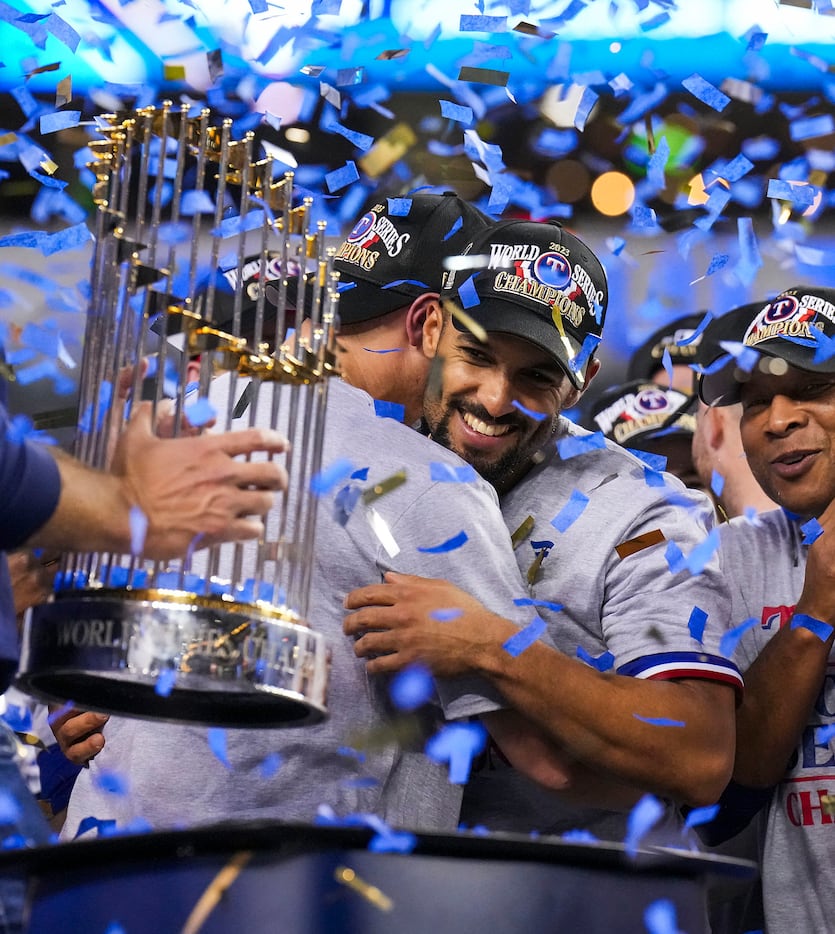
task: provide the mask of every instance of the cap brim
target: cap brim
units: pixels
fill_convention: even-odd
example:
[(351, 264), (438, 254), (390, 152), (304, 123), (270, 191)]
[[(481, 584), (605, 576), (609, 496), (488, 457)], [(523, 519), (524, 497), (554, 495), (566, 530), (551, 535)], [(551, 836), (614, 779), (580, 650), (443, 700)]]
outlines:
[[(582, 347), (566, 332), (564, 340), (553, 324), (536, 314), (523, 309), (517, 304), (496, 299), (492, 299), (462, 310), (490, 333), (501, 333), (527, 340), (549, 354), (565, 372), (572, 385), (581, 390), (585, 388), (585, 374), (593, 354), (579, 370), (572, 368), (570, 361), (576, 359)], [(465, 324), (454, 313), (452, 317), (456, 330), (468, 330)]]
[[(375, 319), (396, 310), (410, 305), (418, 296), (393, 288), (389, 289), (358, 279), (347, 277), (342, 273), (337, 290), (339, 298), (338, 313), (341, 324), (346, 325), (356, 324)], [(287, 305), (296, 308), (298, 304), (298, 278), (294, 277), (287, 281)], [(305, 315), (310, 315), (313, 292), (311, 288), (306, 287), (304, 297)], [(315, 273), (311, 273), (306, 276), (308, 284)], [(430, 290), (426, 289), (417, 294), (422, 294)]]
[[(737, 366), (737, 361), (729, 354), (728, 362), (715, 372), (703, 374), (699, 380), (699, 396), (706, 405), (723, 406), (738, 403), (741, 398), (741, 386), (750, 379), (752, 371), (746, 371)], [(835, 356), (816, 364), (811, 361), (814, 351), (810, 348), (785, 339), (779, 338), (751, 347), (762, 356), (785, 361), (788, 365), (804, 371), (816, 373), (835, 373)]]

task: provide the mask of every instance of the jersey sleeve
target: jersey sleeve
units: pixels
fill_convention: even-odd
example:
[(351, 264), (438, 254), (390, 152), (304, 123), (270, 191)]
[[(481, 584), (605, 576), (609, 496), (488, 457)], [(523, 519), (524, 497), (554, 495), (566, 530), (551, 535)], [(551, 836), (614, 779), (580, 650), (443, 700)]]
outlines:
[(0, 506), (0, 549), (7, 550), (21, 545), (50, 518), (57, 505), (60, 493), (60, 473), (54, 459), (46, 449), (25, 439), (17, 439), (10, 430), (11, 425), (5, 409), (0, 407)]

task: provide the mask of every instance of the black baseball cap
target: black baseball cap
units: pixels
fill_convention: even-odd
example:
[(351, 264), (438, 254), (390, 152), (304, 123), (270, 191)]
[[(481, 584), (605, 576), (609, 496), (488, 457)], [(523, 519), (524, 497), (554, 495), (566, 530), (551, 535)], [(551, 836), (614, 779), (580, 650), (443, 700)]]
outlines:
[[(482, 230), (493, 222), (490, 218), (451, 191), (440, 193), (418, 192), (404, 198), (380, 198), (357, 220), (335, 254), (334, 269), (340, 273), (338, 314), (342, 324), (357, 324), (379, 317), (411, 303), (424, 293), (440, 293), (445, 259), (460, 252)], [(297, 296), (297, 281), (291, 278), (287, 285), (288, 304), (295, 304)]]
[(696, 397), (648, 380), (634, 380), (608, 388), (595, 399), (583, 421), (584, 427), (601, 432), (609, 439), (624, 446), (640, 448), (645, 442), (668, 436), (680, 436), (692, 439), (695, 429), (695, 419)]
[(670, 359), (673, 365), (691, 365), (695, 360), (703, 335), (693, 336), (707, 313), (702, 311), (676, 318), (666, 323), (651, 334), (633, 353), (628, 364), (626, 377), (628, 381), (639, 379), (652, 379), (655, 373), (664, 367), (663, 358), (665, 349), (669, 351)]
[[(488, 332), (504, 333), (528, 340), (550, 354), (565, 371), (573, 385), (581, 390), (585, 387), (587, 370), (601, 337), (608, 296), (606, 277), (601, 263), (588, 246), (556, 222), (538, 222), (512, 220), (496, 223), (479, 234), (463, 251), (471, 263), (456, 262), (456, 268), (447, 270), (441, 295), (442, 302), (461, 309)], [(460, 331), (468, 329), (463, 319), (453, 313), (453, 322)]]
[[(835, 373), (835, 289), (813, 286), (796, 286), (782, 292), (770, 301), (745, 305), (716, 320), (716, 328), (709, 334), (710, 342), (719, 348), (713, 360), (699, 378), (699, 395), (707, 405), (727, 405), (739, 402), (741, 385), (748, 380), (755, 366), (762, 366), (761, 356), (779, 359), (799, 369), (821, 373)], [(742, 352), (737, 355), (727, 352), (717, 343), (721, 340), (741, 345)], [(749, 349), (754, 352), (753, 356), (744, 354)]]

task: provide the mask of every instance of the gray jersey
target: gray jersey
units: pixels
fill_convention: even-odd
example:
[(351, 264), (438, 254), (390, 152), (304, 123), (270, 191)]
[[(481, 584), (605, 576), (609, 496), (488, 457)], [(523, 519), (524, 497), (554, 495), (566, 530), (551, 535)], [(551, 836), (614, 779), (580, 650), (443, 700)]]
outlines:
[[(777, 786), (763, 817), (761, 828), (761, 873), (767, 934), (792, 934), (830, 931), (835, 917), (835, 892), (828, 879), (833, 867), (833, 832), (835, 817), (828, 802), (835, 793), (835, 742), (831, 737), (818, 744), (815, 732), (835, 723), (835, 657), (831, 654), (820, 693), (781, 783)], [(732, 619), (734, 626), (754, 618), (757, 623), (743, 634), (735, 654), (743, 671), (749, 666), (772, 636), (789, 621), (803, 588), (807, 550), (796, 522), (790, 520), (782, 510), (776, 510), (758, 517), (754, 524), (736, 518), (723, 532), (722, 556), (732, 587), (733, 608)], [(790, 675), (787, 671), (785, 690), (791, 690)]]
[[(604, 449), (594, 449), (563, 460), (555, 449), (502, 499), (502, 511), (509, 530), (514, 533), (530, 516), (534, 524), (515, 551), (524, 578), (538, 565), (528, 593), (532, 598), (561, 605), (560, 611), (538, 606), (554, 644), (569, 657), (583, 656), (622, 675), (651, 679), (700, 678), (741, 686), (741, 679), (735, 665), (719, 653), (718, 645), (729, 618), (730, 602), (715, 553), (698, 575), (685, 570), (673, 574), (667, 560), (667, 547), (671, 541), (687, 556), (706, 536), (713, 512), (705, 495), (689, 491), (673, 476), (650, 474), (648, 483), (643, 462), (610, 441)], [(462, 819), (469, 825), (483, 824), (494, 830), (560, 832), (580, 827), (607, 839), (623, 839), (626, 815), (601, 810), (566, 808), (560, 801), (494, 758), (467, 786)], [(660, 531), (666, 540), (621, 557), (617, 546)], [(691, 635), (689, 622), (695, 607), (708, 615), (700, 642)], [(589, 438), (587, 431), (563, 421), (561, 428), (566, 438)], [(558, 516), (564, 532), (551, 523)]]
[[(121, 824), (139, 817), (156, 827), (194, 824), (228, 818), (266, 817), (311, 821), (320, 805), (328, 805), (340, 816), (371, 811), (396, 826), (445, 831), (457, 826), (461, 788), (448, 782), (446, 770), (419, 752), (405, 751), (384, 736), (391, 719), (385, 679), (368, 677), (364, 661), (354, 657), (352, 640), (342, 634), (343, 598), (351, 589), (379, 581), (386, 570), (448, 579), (480, 598), (491, 609), (525, 624), (533, 618), (529, 609), (517, 610), (512, 601), (524, 594), (493, 488), (480, 479), (463, 483), (431, 480), (429, 467), (434, 461), (456, 469), (465, 465), (457, 457), (403, 425), (376, 417), (371, 397), (335, 379), (329, 390), (323, 466), (344, 457), (368, 474), (361, 484), (368, 487), (405, 468), (408, 481), (373, 503), (399, 546), (399, 554), (391, 559), (359, 506), (343, 526), (335, 517), (336, 490), (320, 498), (311, 602), (308, 617), (312, 626), (328, 636), (332, 662), (328, 701), (330, 718), (319, 726), (288, 729), (225, 730), (225, 762), (211, 750), (207, 728), (112, 718), (105, 727), (106, 747), (79, 778), (71, 799), (65, 835), (73, 835), (83, 818), (115, 819)], [(437, 684), (447, 718), (479, 714), (502, 706), (497, 694), (482, 681), (463, 679)], [(468, 541), (453, 551), (435, 554), (418, 551), (456, 537), (463, 529)], [(374, 733), (383, 734), (383, 744), (360, 755), (352, 749), (355, 742)], [(107, 780), (109, 773), (118, 773), (130, 786), (123, 794), (120, 783)], [(259, 403), (269, 406), (269, 393), (263, 392)]]

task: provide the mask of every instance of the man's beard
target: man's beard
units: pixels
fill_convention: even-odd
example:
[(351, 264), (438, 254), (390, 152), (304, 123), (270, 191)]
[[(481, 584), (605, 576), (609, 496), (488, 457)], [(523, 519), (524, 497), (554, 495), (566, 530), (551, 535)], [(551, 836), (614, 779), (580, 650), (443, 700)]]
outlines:
[[(485, 452), (458, 449), (453, 446), (448, 428), (452, 417), (457, 411), (467, 412), (488, 423), (493, 422), (488, 413), (484, 411), (458, 405), (453, 398), (447, 405), (441, 417), (436, 424), (432, 424), (431, 417), (427, 422), (431, 438), (466, 461), (501, 494), (512, 488), (533, 465), (533, 457), (546, 441), (554, 437), (559, 420), (557, 415), (537, 426), (537, 430), (524, 441), (509, 449), (496, 460)], [(517, 418), (499, 420), (500, 424), (515, 424), (521, 431), (528, 427), (528, 419), (521, 415)]]

